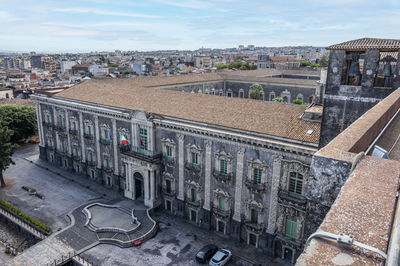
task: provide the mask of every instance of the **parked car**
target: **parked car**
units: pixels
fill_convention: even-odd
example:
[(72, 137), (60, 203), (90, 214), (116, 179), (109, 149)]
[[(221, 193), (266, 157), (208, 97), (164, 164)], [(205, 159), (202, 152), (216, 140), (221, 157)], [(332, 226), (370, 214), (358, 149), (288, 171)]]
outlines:
[(208, 244), (200, 249), (198, 253), (196, 255), (196, 260), (201, 263), (204, 263), (211, 259), (212, 256), (217, 252), (218, 248), (218, 247), (212, 244)]
[(226, 249), (219, 249), (214, 255), (210, 261), (209, 265), (216, 266), (225, 265), (232, 257), (232, 252)]

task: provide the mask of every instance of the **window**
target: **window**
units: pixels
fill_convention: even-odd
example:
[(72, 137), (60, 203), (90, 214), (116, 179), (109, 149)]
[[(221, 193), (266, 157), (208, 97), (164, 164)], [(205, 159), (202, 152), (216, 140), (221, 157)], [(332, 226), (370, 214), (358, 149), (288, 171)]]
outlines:
[(227, 161), (222, 159), (220, 161), (220, 174), (225, 176), (226, 174), (227, 176)]
[(258, 224), (258, 211), (254, 210), (256, 209), (251, 209), (251, 223), (256, 224)]
[(90, 162), (91, 162), (95, 161), (93, 159), (93, 153), (91, 153), (89, 154), (90, 158), (89, 156), (90, 160)]
[(218, 221), (218, 231), (222, 233), (225, 233), (225, 223), (221, 221)]
[(239, 92), (239, 98), (244, 98), (244, 92), (245, 91), (241, 90)]
[(171, 181), (170, 180), (166, 180), (166, 189), (167, 193), (171, 193)]
[(219, 210), (224, 211), (226, 210), (226, 199), (221, 197), (220, 199), (219, 197)]
[(166, 201), (166, 210), (171, 211), (172, 207), (171, 209), (171, 201), (167, 200)]
[(198, 153), (193, 152), (191, 153), (192, 157), (192, 164), (193, 168), (197, 168), (198, 166)]
[(73, 152), (75, 156), (76, 157), (80, 156), (79, 155), (78, 149), (75, 147), (73, 150)]
[(297, 235), (297, 222), (289, 219), (286, 220), (285, 230), (285, 234), (286, 236), (291, 238), (296, 239)]
[(62, 153), (63, 151), (65, 154), (66, 150), (65, 140), (61, 140), (62, 149)]
[(91, 136), (92, 136), (91, 127), (89, 124), (87, 127), (88, 131), (88, 135)]
[(109, 132), (106, 128), (104, 131), (104, 139), (107, 140), (109, 139)]
[(94, 170), (91, 170), (91, 178), (94, 179), (95, 179), (95, 174)]
[(109, 169), (110, 167), (110, 161), (107, 157), (105, 160), (106, 165), (106, 169)]
[(50, 115), (48, 113), (46, 116), (47, 123), (50, 124), (51, 123), (50, 119)]
[(261, 169), (257, 168), (254, 168), (253, 171), (253, 184), (256, 185), (260, 185), (261, 183)]
[(139, 131), (140, 139), (139, 137), (140, 143), (140, 151), (141, 153), (145, 154), (147, 150), (148, 141), (147, 132), (147, 128), (143, 126), (140, 126)]
[(297, 197), (302, 195), (303, 176), (300, 174), (296, 172), (290, 172), (289, 187), (289, 195)]
[(59, 115), (59, 127), (62, 128), (63, 128), (63, 119), (62, 115)]
[(73, 123), (73, 130), (76, 131), (77, 131), (77, 125), (75, 121)]
[(219, 96), (223, 96), (223, 91), (220, 91), (219, 94)]
[(270, 93), (270, 101), (274, 101), (273, 100), (275, 97), (275, 93)]
[(232, 92), (227, 92), (227, 97), (232, 97)]
[(191, 211), (191, 221), (193, 222), (197, 222), (197, 215), (196, 211), (192, 210)]
[(257, 236), (254, 234), (249, 233), (249, 244), (255, 246), (257, 245)]
[(172, 147), (168, 145), (166, 147), (166, 152), (167, 158), (168, 160), (172, 159)]
[(193, 202), (197, 202), (197, 198), (196, 191), (193, 187), (191, 190), (191, 201)]

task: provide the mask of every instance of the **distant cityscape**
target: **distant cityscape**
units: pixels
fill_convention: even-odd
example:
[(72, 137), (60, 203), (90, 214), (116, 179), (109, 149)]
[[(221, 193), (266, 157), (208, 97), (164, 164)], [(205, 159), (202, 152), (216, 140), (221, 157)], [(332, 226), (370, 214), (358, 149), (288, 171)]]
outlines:
[(240, 45), (236, 48), (217, 49), (201, 48), (193, 51), (187, 50), (166, 50), (142, 52), (138, 51), (126, 51), (102, 52), (50, 54), (45, 54), (33, 52), (27, 53), (0, 53), (0, 90), (12, 89), (14, 97), (25, 98), (36, 90), (57, 92), (81, 82), (86, 79), (97, 78), (120, 78), (134, 76), (144, 76), (177, 75), (192, 73), (207, 73), (221, 71), (249, 70), (270, 68), (283, 69), (314, 69), (319, 66), (325, 66), (327, 61), (327, 51), (322, 47), (303, 46), (295, 47), (256, 47), (252, 45)]

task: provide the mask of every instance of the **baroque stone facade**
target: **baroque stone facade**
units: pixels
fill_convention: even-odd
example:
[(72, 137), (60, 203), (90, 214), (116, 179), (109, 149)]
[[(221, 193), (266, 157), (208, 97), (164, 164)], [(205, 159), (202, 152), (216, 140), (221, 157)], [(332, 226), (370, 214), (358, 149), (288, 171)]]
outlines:
[[(147, 112), (143, 110), (131, 110), (64, 98), (35, 95), (40, 139), (40, 158), (51, 162), (60, 167), (68, 169), (85, 178), (92, 179), (112, 189), (120, 191), (126, 198), (141, 201), (146, 206), (152, 208), (158, 207), (205, 229), (212, 230), (217, 234), (244, 242), (272, 255), (288, 258), (292, 261), (299, 255), (305, 240), (304, 234), (306, 189), (312, 156), (317, 150), (318, 144), (314, 141), (304, 141), (215, 125), (211, 125)], [(303, 135), (310, 135), (313, 131), (306, 133), (308, 128), (304, 128)], [(285, 105), (289, 108), (299, 109), (300, 107)], [(122, 140), (127, 140), (128, 144), (123, 145)], [(296, 119), (301, 120), (297, 114)]]

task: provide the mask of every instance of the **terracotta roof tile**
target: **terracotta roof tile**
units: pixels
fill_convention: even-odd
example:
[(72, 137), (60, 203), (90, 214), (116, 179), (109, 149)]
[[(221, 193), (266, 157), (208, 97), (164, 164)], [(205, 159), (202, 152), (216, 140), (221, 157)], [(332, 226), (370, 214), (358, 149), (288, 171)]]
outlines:
[[(205, 75), (188, 76), (154, 78), (147, 79), (143, 78), (99, 80), (89, 80), (63, 91), (55, 96), (81, 101), (134, 110), (144, 110), (151, 113), (232, 128), (312, 143), (319, 143), (320, 123), (301, 120), (299, 118), (307, 107), (289, 104), (271, 103), (254, 100), (234, 98), (218, 97), (211, 95), (204, 95), (165, 90), (156, 88), (144, 88), (144, 85), (180, 82), (182, 77), (187, 81), (202, 81)], [(310, 134), (305, 133), (310, 129), (314, 131)], [(218, 80), (218, 75), (210, 76)]]
[(358, 51), (364, 51), (368, 49), (377, 49), (383, 51), (398, 51), (400, 48), (400, 39), (389, 39), (367, 38), (360, 38), (362, 39), (358, 39), (337, 44), (329, 46), (325, 49), (333, 50), (337, 50)]

